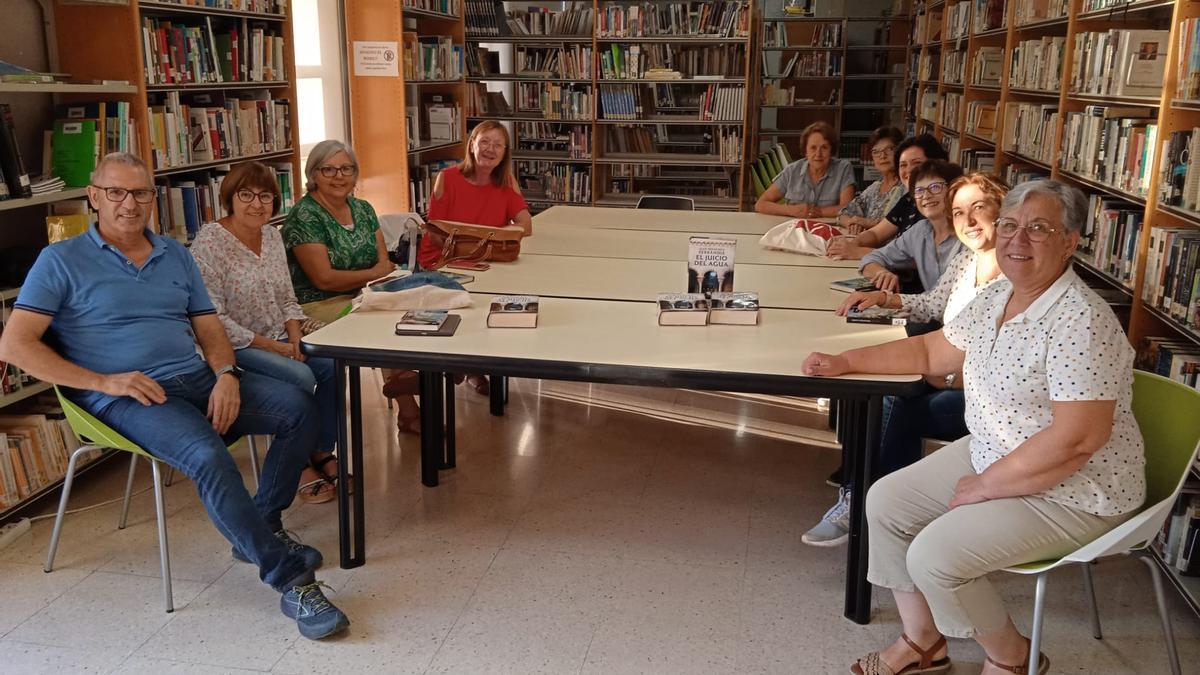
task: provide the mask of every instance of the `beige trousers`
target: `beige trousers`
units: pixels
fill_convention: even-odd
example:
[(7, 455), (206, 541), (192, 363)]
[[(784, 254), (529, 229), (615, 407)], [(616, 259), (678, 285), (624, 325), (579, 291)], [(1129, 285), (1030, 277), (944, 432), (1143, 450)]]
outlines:
[(867, 494), (866, 511), (869, 527), (869, 582), (898, 591), (922, 592), (930, 607), (939, 631), (948, 637), (967, 638), (1000, 630), (1008, 617), (999, 594), (984, 575), (1011, 565), (1059, 557), (1089, 542), (1133, 515), (1098, 516), (1039, 497), (1006, 498), (947, 509), (959, 478), (975, 473), (970, 461), (969, 437), (964, 437), (915, 463), (876, 482)]

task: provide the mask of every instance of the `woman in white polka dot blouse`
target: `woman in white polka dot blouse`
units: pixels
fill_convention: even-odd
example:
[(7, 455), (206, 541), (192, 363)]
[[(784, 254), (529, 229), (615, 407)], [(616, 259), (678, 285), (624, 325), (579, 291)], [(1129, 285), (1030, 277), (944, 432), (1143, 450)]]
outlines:
[[(852, 372), (945, 374), (962, 371), (969, 435), (876, 482), (867, 495), (870, 582), (892, 589), (905, 631), (895, 643), (856, 662), (853, 673), (946, 672), (950, 666), (944, 637), (974, 638), (987, 654), (983, 675), (1019, 672), (1028, 659), (1029, 643), (1016, 629), (986, 574), (1007, 566), (1064, 555), (1124, 521), (1140, 507), (1145, 496), (1143, 441), (1131, 410), (1133, 351), (1109, 307), (1075, 275), (1070, 264), (1086, 215), (1086, 201), (1080, 191), (1052, 180), (1025, 182), (1006, 195), (997, 224), (997, 258), (1005, 278), (990, 285), (940, 331), (879, 346), (831, 355), (813, 352), (802, 364), (804, 374), (830, 376)], [(1039, 674), (1047, 671), (1049, 662), (1042, 654)]]

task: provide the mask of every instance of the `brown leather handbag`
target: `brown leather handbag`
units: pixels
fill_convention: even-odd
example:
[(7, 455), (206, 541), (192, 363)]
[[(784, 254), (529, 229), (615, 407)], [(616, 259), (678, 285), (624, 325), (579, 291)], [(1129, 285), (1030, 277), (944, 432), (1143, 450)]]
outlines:
[(521, 240), (524, 235), (522, 228), (518, 226), (490, 227), (461, 222), (442, 220), (431, 220), (424, 224), (425, 235), (440, 252), (437, 262), (427, 267), (438, 269), (449, 263), (458, 262), (510, 262), (516, 260), (520, 252)]

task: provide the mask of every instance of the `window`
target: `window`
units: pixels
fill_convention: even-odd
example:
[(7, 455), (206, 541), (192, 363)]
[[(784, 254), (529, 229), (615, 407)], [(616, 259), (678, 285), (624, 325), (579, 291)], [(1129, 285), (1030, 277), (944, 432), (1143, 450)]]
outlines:
[(293, 0), (294, 51), (297, 75), (297, 112), (302, 167), (312, 146), (325, 139), (347, 140), (347, 135), (344, 108), (344, 88), (342, 76), (342, 55), (339, 50), (338, 0)]

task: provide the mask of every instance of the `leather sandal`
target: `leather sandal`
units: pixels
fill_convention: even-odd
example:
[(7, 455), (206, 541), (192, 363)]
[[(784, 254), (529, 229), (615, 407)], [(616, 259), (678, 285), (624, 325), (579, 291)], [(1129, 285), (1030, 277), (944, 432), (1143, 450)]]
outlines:
[[(310, 459), (310, 465), (332, 489), (335, 497), (336, 495), (336, 486), (338, 478), (336, 469), (332, 472), (326, 471), (325, 467), (331, 462), (338, 462), (338, 457), (332, 453), (330, 453), (319, 459), (314, 461)], [(348, 494), (353, 494), (354, 486), (354, 477), (351, 475), (347, 475), (347, 488)]]
[(305, 503), (313, 504), (326, 503), (336, 498), (336, 486), (323, 477), (305, 483), (299, 486), (297, 492), (297, 496)]
[(948, 655), (940, 659), (934, 659), (933, 655), (946, 646), (946, 640), (944, 636), (939, 636), (938, 640), (927, 649), (923, 649), (916, 645), (907, 635), (902, 633), (901, 637), (907, 644), (919, 657), (919, 661), (906, 666), (899, 671), (895, 671), (882, 660), (879, 652), (872, 652), (850, 667), (851, 672), (855, 675), (934, 675), (947, 672), (952, 667)]
[[(1028, 657), (1021, 665), (1008, 665), (999, 663), (987, 656), (986, 661), (993, 666), (1002, 670), (1013, 673), (1017, 675), (1029, 675), (1028, 664)], [(1036, 675), (1044, 675), (1048, 672), (1050, 663), (1048, 657), (1043, 653), (1039, 653), (1039, 661)]]
[(485, 396), (490, 395), (490, 384), (489, 379), (486, 375), (478, 374), (468, 374), (466, 378), (468, 385), (472, 387), (476, 393)]
[(385, 382), (382, 388), (382, 394), (387, 398), (398, 398), (402, 396), (409, 396), (419, 394), (419, 379), (416, 371), (399, 371), (390, 376)]

